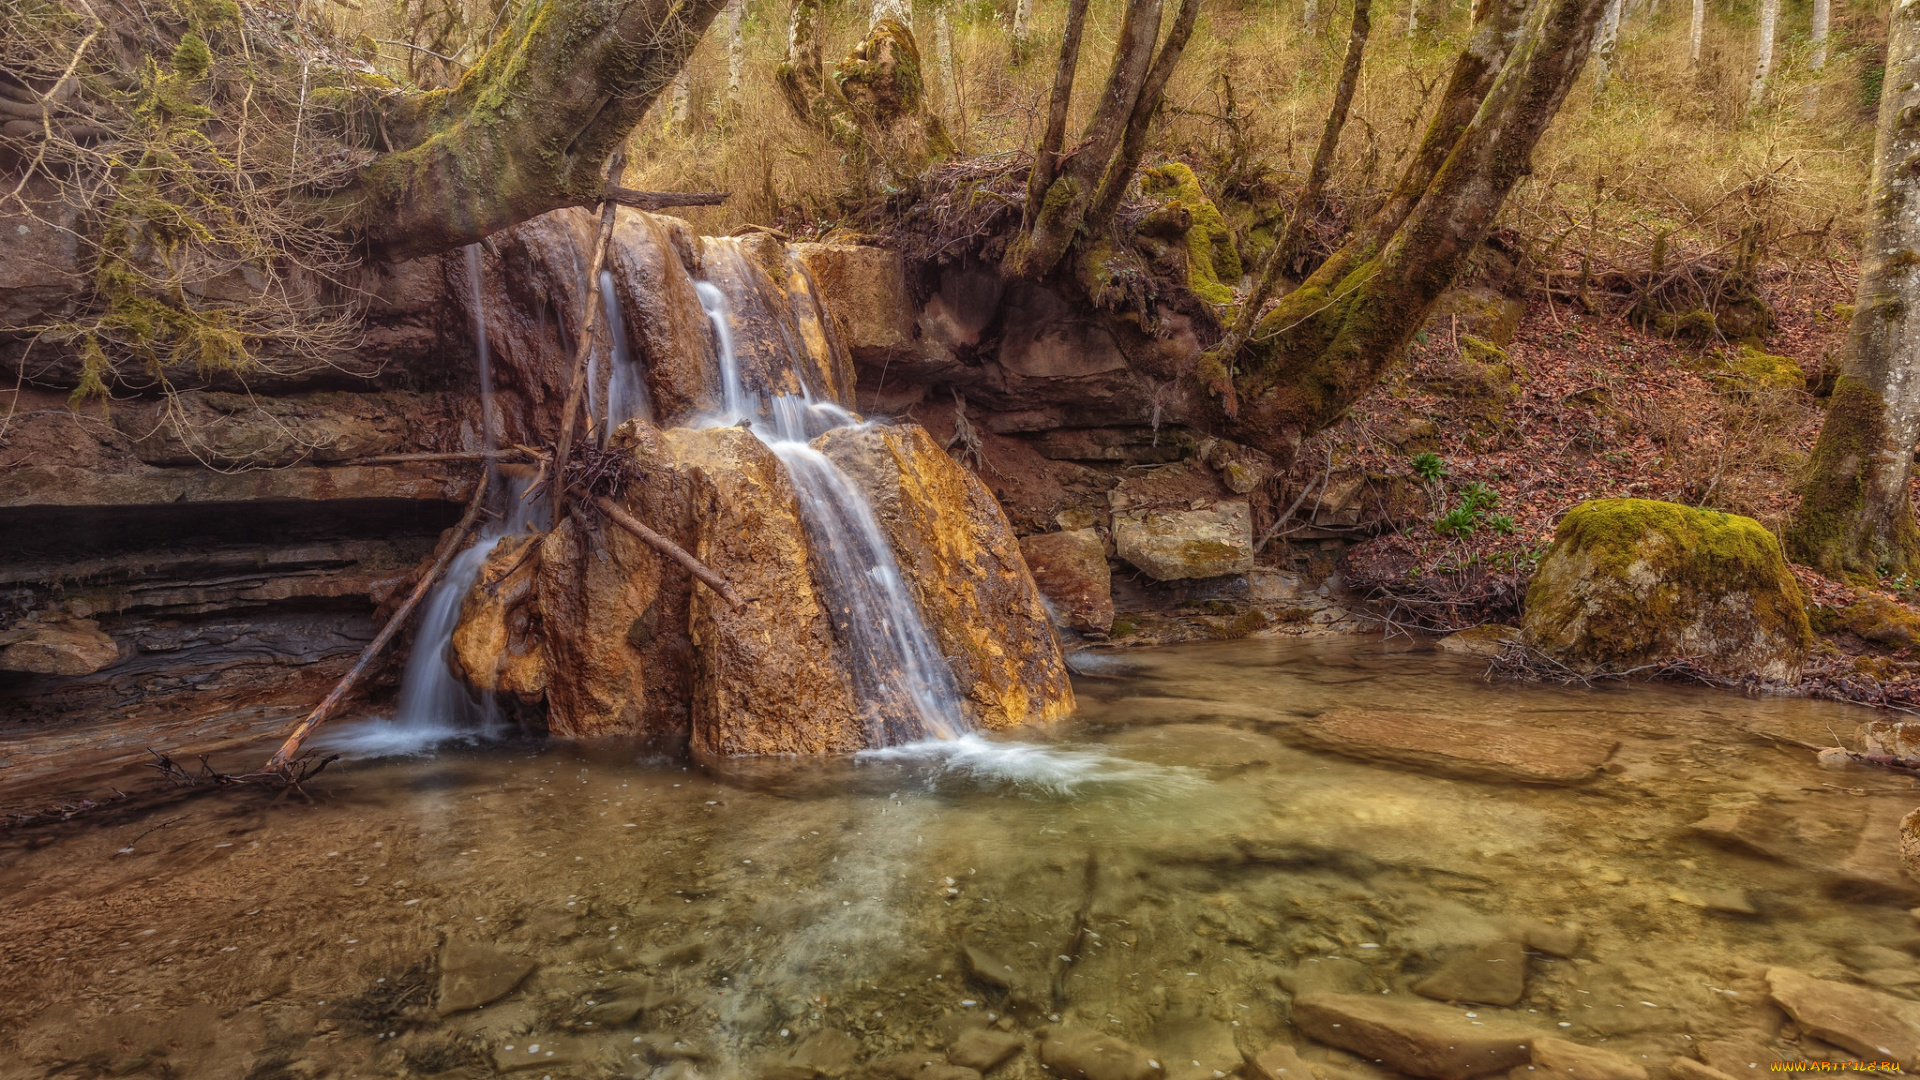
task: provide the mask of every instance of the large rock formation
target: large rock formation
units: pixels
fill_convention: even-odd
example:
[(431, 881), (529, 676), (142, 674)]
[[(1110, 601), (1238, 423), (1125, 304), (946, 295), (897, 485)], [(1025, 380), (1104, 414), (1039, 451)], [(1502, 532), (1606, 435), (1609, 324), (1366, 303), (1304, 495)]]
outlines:
[(1578, 671), (1624, 671), (1682, 659), (1712, 674), (1736, 679), (1752, 674), (1777, 682), (1797, 679), (1812, 637), (1801, 593), (1772, 534), (1750, 518), (1649, 500), (1604, 498), (1579, 505), (1562, 518), (1553, 545), (1534, 576), (1527, 595), (1523, 631), (1527, 645)]

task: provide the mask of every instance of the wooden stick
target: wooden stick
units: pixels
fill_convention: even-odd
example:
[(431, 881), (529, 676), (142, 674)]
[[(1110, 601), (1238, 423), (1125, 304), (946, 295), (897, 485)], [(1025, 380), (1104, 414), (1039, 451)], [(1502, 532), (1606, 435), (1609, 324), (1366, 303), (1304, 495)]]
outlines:
[[(555, 479), (551, 518), (556, 524), (561, 520), (567, 488), (564, 478), (570, 455), (576, 419), (585, 387), (588, 360), (598, 331), (601, 304), (599, 278), (615, 222), (617, 203), (609, 198), (601, 202), (601, 225), (584, 283), (586, 307), (553, 466)], [(624, 146), (614, 152), (608, 168), (609, 188), (613, 188), (623, 172), (625, 152)]]
[(594, 497), (594, 502), (615, 523), (633, 535), (680, 564), (698, 579), (709, 586), (732, 606), (743, 606), (744, 602), (726, 580), (669, 539), (654, 531), (604, 496)]
[(290, 772), (291, 763), (305, 738), (325, 721), (372, 666), (374, 661), (404, 625), (412, 612), (443, 573), (461, 546), (461, 542), (474, 525), (483, 506), (488, 483), (487, 473), (483, 473), (465, 514), (439, 552), (433, 565), (415, 586), (412, 592), (372, 642), (364, 650), (356, 663), (327, 696), (288, 736), (263, 771), (285, 775)]

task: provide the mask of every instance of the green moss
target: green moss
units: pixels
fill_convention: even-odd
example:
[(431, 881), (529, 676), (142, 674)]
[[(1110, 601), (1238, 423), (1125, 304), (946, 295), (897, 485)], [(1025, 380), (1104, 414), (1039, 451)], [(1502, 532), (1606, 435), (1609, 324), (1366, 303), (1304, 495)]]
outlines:
[(203, 77), (211, 67), (212, 57), (206, 42), (198, 33), (189, 30), (182, 38), (172, 55), (172, 65), (175, 72), (184, 78), (195, 79)]
[[(1751, 518), (1652, 500), (1604, 498), (1577, 505), (1559, 522), (1553, 546), (1532, 581), (1526, 599), (1526, 631), (1529, 642), (1566, 662), (1592, 670), (1622, 670), (1684, 656), (1708, 669), (1735, 675), (1772, 666), (1771, 677), (1783, 677), (1787, 667), (1796, 668), (1812, 638), (1803, 598), (1774, 536)], [(1794, 655), (1778, 660), (1782, 646)]]
[(1124, 618), (1116, 618), (1109, 628), (1109, 636), (1114, 639), (1128, 636), (1138, 631), (1138, 625), (1135, 620)]
[(1789, 390), (1805, 390), (1807, 385), (1805, 376), (1797, 360), (1791, 357), (1769, 354), (1749, 344), (1743, 344), (1721, 355), (1718, 370), (1709, 374), (1723, 389), (1736, 390), (1770, 389)]
[(1142, 171), (1140, 181), (1142, 193), (1161, 201), (1163, 208), (1185, 210), (1193, 222), (1184, 235), (1188, 270), (1188, 287), (1194, 294), (1219, 307), (1231, 306), (1234, 298), (1233, 289), (1244, 273), (1231, 230), (1217, 206), (1208, 198), (1190, 167), (1178, 162)]
[(1862, 592), (1854, 602), (1843, 608), (1816, 606), (1810, 610), (1810, 620), (1815, 631), (1824, 635), (1850, 633), (1866, 641), (1891, 647), (1909, 647), (1920, 641), (1920, 615), (1878, 593)]

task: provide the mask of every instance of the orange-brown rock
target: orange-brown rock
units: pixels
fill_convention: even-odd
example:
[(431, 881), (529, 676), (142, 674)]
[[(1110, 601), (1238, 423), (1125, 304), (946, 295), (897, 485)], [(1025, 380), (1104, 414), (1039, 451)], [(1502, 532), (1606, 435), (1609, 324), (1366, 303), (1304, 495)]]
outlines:
[(607, 268), (619, 286), (616, 291), (633, 359), (645, 367), (656, 423), (663, 427), (684, 423), (719, 405), (718, 361), (709, 318), (701, 306), (687, 264), (698, 241), (684, 221), (624, 208), (617, 212), (615, 229), (607, 254)]
[(468, 684), (484, 692), (511, 694), (528, 703), (536, 701), (547, 691), (545, 654), (532, 601), (536, 566), (526, 546), (539, 540), (533, 534), (502, 538), (487, 558), (473, 588), (466, 597), (451, 642), (451, 665)]
[(620, 529), (572, 515), (543, 539), (538, 561), (535, 611), (543, 634), (547, 668), (553, 674), (547, 685), (548, 728), (554, 735), (580, 737), (647, 731), (648, 695), (647, 672), (628, 636), (633, 625), (643, 619), (657, 598), (662, 571), (660, 555)]
[(867, 746), (863, 720), (840, 658), (829, 614), (809, 570), (807, 543), (792, 485), (774, 454), (744, 428), (670, 429), (659, 440), (674, 464), (701, 482), (696, 540), (688, 549), (749, 601), (732, 608), (702, 585), (695, 590), (688, 617), (696, 657), (692, 694), (692, 745), (696, 753), (707, 756), (847, 752)]
[(1104, 543), (1095, 528), (1036, 534), (1019, 539), (1021, 551), (1039, 589), (1053, 607), (1054, 616), (1060, 625), (1103, 635), (1111, 628), (1115, 613)]
[(1060, 647), (1012, 529), (997, 502), (975, 475), (958, 464), (919, 425), (869, 426), (831, 430), (814, 443), (864, 491), (941, 651), (948, 657), (975, 724), (994, 730), (1055, 719), (1072, 711), (1074, 699)]

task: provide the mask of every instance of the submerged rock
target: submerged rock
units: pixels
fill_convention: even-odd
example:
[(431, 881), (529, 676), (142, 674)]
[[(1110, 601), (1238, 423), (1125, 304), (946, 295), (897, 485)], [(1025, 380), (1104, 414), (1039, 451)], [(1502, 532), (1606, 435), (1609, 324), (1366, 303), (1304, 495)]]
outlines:
[(1532, 1063), (1535, 1069), (1568, 1080), (1649, 1080), (1646, 1068), (1626, 1056), (1610, 1050), (1587, 1046), (1561, 1039), (1535, 1038), (1532, 1044)]
[(1283, 738), (1365, 761), (1389, 763), (1435, 774), (1485, 780), (1548, 784), (1574, 784), (1594, 777), (1618, 744), (1616, 740), (1580, 734), (1545, 731), (1516, 725), (1498, 725), (1415, 714), (1399, 714), (1356, 709), (1338, 709), (1287, 726), (1282, 732)]
[(1347, 1050), (1406, 1074), (1435, 1080), (1465, 1080), (1531, 1062), (1530, 1044), (1537, 1032), (1523, 1026), (1492, 1018), (1476, 1023), (1451, 1008), (1366, 995), (1311, 994), (1295, 998), (1293, 1005), (1294, 1026), (1319, 1042)]
[(961, 1033), (948, 1048), (947, 1057), (952, 1064), (984, 1073), (989, 1072), (1007, 1062), (1026, 1047), (1026, 1039), (1018, 1034), (981, 1028), (971, 1028)]
[(1520, 640), (1520, 631), (1513, 627), (1501, 625), (1485, 625), (1455, 632), (1440, 638), (1435, 645), (1444, 652), (1485, 659), (1497, 658), (1509, 643)]
[(439, 955), (440, 980), (435, 1009), (442, 1017), (484, 1006), (510, 993), (535, 967), (534, 961), (479, 942), (452, 938), (443, 947)]
[(1163, 1075), (1162, 1065), (1148, 1051), (1127, 1042), (1089, 1030), (1069, 1027), (1052, 1027), (1043, 1032), (1039, 1052), (1042, 1063), (1055, 1073), (1071, 1080), (1153, 1080)]
[(1558, 662), (1582, 672), (1624, 671), (1666, 661), (1685, 660), (1710, 673), (1732, 679), (1754, 674), (1773, 681), (1796, 681), (1812, 639), (1803, 600), (1775, 537), (1751, 518), (1640, 499), (1600, 499), (1581, 504), (1561, 519), (1553, 546), (1534, 575), (1527, 595), (1523, 628), (1526, 644)]
[(1436, 1000), (1501, 1005), (1515, 1005), (1525, 993), (1528, 961), (1524, 947), (1519, 942), (1503, 941), (1460, 953), (1447, 959), (1439, 969), (1413, 985), (1414, 993)]
[(1796, 1020), (1807, 1033), (1868, 1060), (1897, 1060), (1905, 1070), (1920, 1068), (1920, 1004), (1866, 988), (1818, 979), (1789, 968), (1771, 968), (1765, 973), (1771, 999)]
[(1096, 529), (1086, 528), (1022, 536), (1019, 545), (1039, 590), (1053, 606), (1055, 617), (1063, 627), (1104, 635), (1109, 631), (1115, 616), (1110, 574), (1103, 541)]

